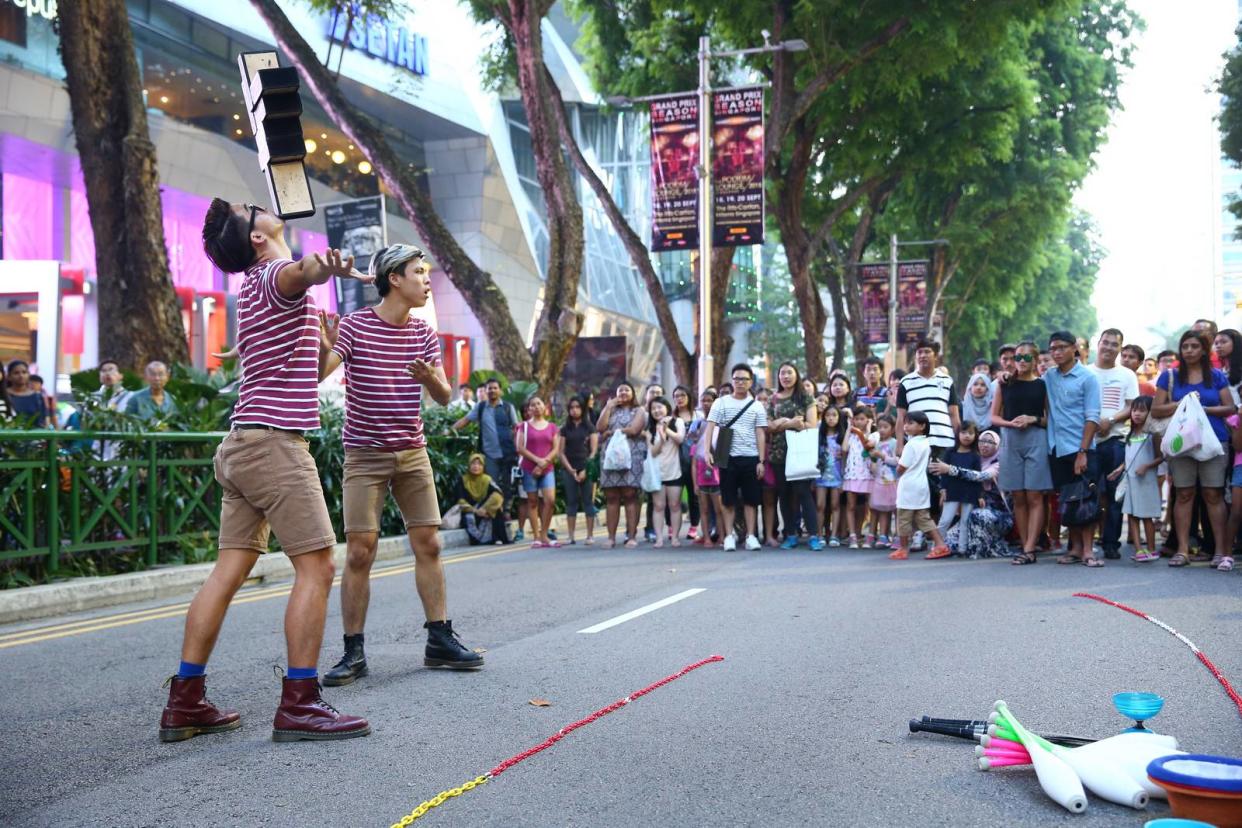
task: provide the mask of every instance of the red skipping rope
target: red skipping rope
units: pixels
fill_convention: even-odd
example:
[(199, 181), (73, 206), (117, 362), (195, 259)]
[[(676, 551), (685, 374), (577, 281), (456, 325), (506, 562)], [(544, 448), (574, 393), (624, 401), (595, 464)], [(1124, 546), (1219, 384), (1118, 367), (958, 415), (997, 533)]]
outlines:
[(681, 670), (592, 713), (586, 717), (564, 727), (543, 742), (502, 762), (489, 771), (487, 777), (492, 778), (530, 757), (551, 747), (573, 731), (616, 711), (631, 702), (705, 665), (723, 661), (723, 656), (714, 655), (689, 665)]
[(1198, 659), (1218, 681), (1237, 708), (1240, 715), (1242, 715), (1242, 698), (1211, 660), (1190, 640), (1165, 623), (1145, 613), (1128, 606), (1094, 594), (1086, 593), (1074, 593), (1072, 597), (1080, 597), (1089, 599), (1112, 606), (1144, 619), (1165, 630), (1184, 644), (1195, 654)]

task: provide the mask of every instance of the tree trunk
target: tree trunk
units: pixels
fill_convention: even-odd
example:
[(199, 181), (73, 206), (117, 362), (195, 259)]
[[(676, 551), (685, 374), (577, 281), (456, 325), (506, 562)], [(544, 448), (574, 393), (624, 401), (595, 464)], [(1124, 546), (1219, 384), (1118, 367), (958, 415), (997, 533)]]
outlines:
[[(694, 356), (685, 346), (681, 339), (660, 279), (656, 273), (646, 244), (632, 228), (618, 207), (607, 187), (585, 158), (569, 125), (563, 107), (558, 105), (551, 108), (560, 140), (576, 169), (595, 194), (643, 280), (652, 301), (660, 331), (672, 359), (678, 383), (694, 389), (697, 367)], [(550, 74), (545, 67), (545, 75), (550, 79)]]
[[(153, 359), (177, 364), (190, 361), (186, 334), (170, 274), (163, 230), (156, 152), (149, 136), (140, 75), (124, 0), (61, 3), (59, 29), (76, 142), (82, 167), (96, 251), (99, 337), (107, 356), (136, 371)], [(43, 366), (44, 371), (55, 372), (57, 366)]]
[(434, 258), (464, 298), (481, 325), (487, 338), (496, 369), (512, 378), (527, 378), (533, 375), (532, 360), (510, 311), (507, 300), (490, 275), (476, 265), (458, 243), (436, 213), (430, 198), (419, 186), (414, 170), (395, 153), (377, 126), (346, 100), (328, 69), (320, 63), (313, 51), (274, 0), (251, 0), (252, 4), (271, 32), (277, 43), (300, 72), (302, 83), (309, 89), (329, 118), (369, 159), (378, 175), (397, 200)]
[(534, 378), (544, 396), (554, 391), (582, 325), (583, 316), (575, 309), (584, 258), (584, 236), (583, 217), (573, 178), (565, 158), (557, 128), (557, 117), (564, 118), (561, 94), (546, 69), (542, 53), (541, 22), (548, 8), (541, 0), (507, 0), (507, 13), (499, 16), (512, 37), (516, 56), (518, 84), (529, 127), (537, 177), (541, 187), (546, 208), (549, 248), (542, 310), (534, 336)]

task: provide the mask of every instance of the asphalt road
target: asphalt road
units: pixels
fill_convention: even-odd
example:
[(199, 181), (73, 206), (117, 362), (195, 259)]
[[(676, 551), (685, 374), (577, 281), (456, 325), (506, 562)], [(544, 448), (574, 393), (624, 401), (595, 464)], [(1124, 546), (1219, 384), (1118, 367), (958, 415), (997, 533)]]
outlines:
[[(352, 687), (327, 690), (326, 698), (345, 711), (370, 717), (373, 735), (342, 743), (273, 744), (269, 726), (280, 689), (271, 667), (283, 664), (283, 589), (246, 590), (232, 611), (209, 669), (209, 698), (242, 711), (243, 729), (165, 746), (155, 738), (165, 679), (176, 665), (184, 602), (135, 606), (0, 631), (0, 800), (6, 825), (389, 825), (435, 794), (475, 777), (587, 714), (713, 653), (724, 657), (567, 736), (559, 744), (424, 816), (417, 825), (473, 826), (787, 825), (1136, 826), (1169, 810), (1158, 800), (1143, 814), (1091, 797), (1087, 814), (1073, 817), (1043, 796), (1030, 769), (977, 772), (969, 743), (906, 732), (911, 716), (984, 718), (999, 697), (1032, 729), (1103, 737), (1126, 726), (1110, 704), (1114, 691), (1158, 691), (1168, 702), (1152, 725), (1192, 751), (1242, 755), (1242, 719), (1220, 687), (1185, 647), (1150, 623), (1071, 593), (1093, 591), (1158, 616), (1194, 640), (1236, 684), (1242, 684), (1242, 578), (1195, 567), (1188, 571), (1116, 562), (1099, 571), (1051, 564), (1014, 568), (1004, 561), (889, 562), (881, 552), (843, 550), (745, 553), (681, 549), (614, 551), (578, 546), (571, 549), (514, 551), (456, 561), (448, 567), (451, 616), (468, 645), (486, 647), (487, 668), (471, 675), (422, 669), (423, 631), (408, 564), (376, 572), (367, 646), (372, 675)], [(704, 591), (593, 635), (579, 630), (694, 587)], [(321, 670), (339, 657), (340, 624), (335, 591)]]

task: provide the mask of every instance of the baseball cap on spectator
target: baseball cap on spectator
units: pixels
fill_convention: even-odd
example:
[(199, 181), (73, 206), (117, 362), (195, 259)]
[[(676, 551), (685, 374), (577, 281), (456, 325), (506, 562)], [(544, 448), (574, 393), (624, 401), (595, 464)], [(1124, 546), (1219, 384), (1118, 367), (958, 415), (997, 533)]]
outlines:
[(1071, 333), (1064, 330), (1060, 330), (1051, 334), (1048, 341), (1050, 346), (1054, 342), (1063, 342), (1072, 345), (1076, 345), (1076, 337)]

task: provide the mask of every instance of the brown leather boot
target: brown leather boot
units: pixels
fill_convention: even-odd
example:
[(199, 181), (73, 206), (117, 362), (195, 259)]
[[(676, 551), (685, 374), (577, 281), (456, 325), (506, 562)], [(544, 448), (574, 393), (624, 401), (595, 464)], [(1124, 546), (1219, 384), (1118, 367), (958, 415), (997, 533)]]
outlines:
[(230, 709), (220, 710), (205, 699), (205, 676), (182, 678), (174, 676), (169, 679), (171, 685), (169, 699), (161, 717), (159, 735), (160, 741), (169, 742), (185, 740), (201, 734), (216, 733), (238, 729), (241, 725), (239, 712)]
[(318, 678), (292, 679), (285, 677), (280, 705), (274, 717), (272, 739), (277, 742), (285, 742), (301, 740), (337, 740), (365, 736), (371, 733), (370, 725), (364, 718), (343, 715), (322, 699)]

